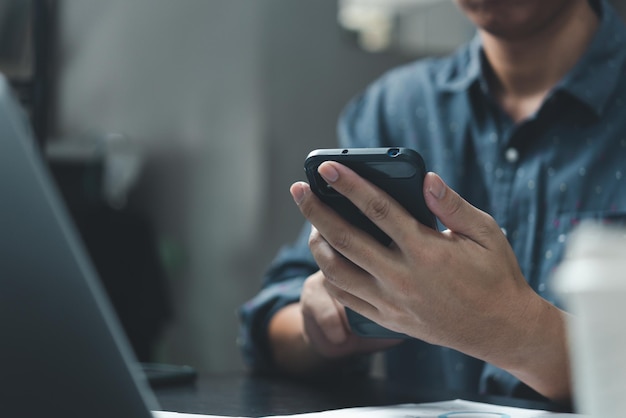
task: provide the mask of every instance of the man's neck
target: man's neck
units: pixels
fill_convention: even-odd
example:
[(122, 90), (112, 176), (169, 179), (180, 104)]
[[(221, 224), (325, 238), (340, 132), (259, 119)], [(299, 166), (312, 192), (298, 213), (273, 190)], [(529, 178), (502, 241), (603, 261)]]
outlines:
[(599, 19), (587, 1), (575, 1), (573, 6), (567, 13), (563, 13), (549, 26), (523, 39), (515, 40), (503, 39), (481, 30), (486, 57), (494, 71), (489, 81), (496, 99), (505, 111), (517, 122), (526, 119), (538, 110), (548, 93), (576, 63), (585, 52), (599, 24)]

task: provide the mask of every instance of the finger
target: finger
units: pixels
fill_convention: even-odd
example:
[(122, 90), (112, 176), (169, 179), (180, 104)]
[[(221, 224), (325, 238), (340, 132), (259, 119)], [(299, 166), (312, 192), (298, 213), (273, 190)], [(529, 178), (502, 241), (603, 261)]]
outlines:
[(307, 344), (313, 347), (315, 351), (322, 355), (323, 357), (332, 358), (343, 355), (342, 345), (344, 345), (348, 339), (348, 338), (338, 343), (330, 341), (327, 337), (325, 329), (311, 317), (303, 316), (304, 340)]
[(347, 324), (343, 318), (344, 314), (343, 309), (330, 295), (324, 286), (325, 278), (323, 272), (319, 271), (307, 279), (304, 284), (301, 296), (301, 301), (302, 311), (305, 323), (305, 328), (308, 334), (315, 335), (319, 338), (323, 336), (323, 339), (333, 344), (340, 344), (346, 341), (349, 333)]
[(473, 206), (462, 198), (444, 182), (437, 174), (430, 172), (425, 176), (423, 188), (426, 204), (433, 213), (447, 228), (456, 233), (466, 236), (484, 247), (488, 247), (494, 232), (502, 232), (491, 216)]
[[(340, 303), (340, 304), (389, 329), (398, 332), (404, 332), (388, 321), (391, 317), (386, 317), (378, 307), (352, 294), (345, 292), (341, 289), (334, 286), (331, 282), (327, 281), (324, 284), (329, 294)], [(344, 310), (344, 315), (347, 329), (353, 332)], [(389, 340), (397, 341), (397, 339), (391, 339)]]
[(376, 340), (362, 339), (351, 332), (344, 307), (329, 294), (325, 286), (327, 282), (323, 272), (319, 271), (308, 277), (304, 284), (300, 305), (302, 314), (304, 330), (303, 339), (320, 354), (325, 357), (334, 358), (358, 352), (369, 352), (389, 347), (398, 343), (398, 340)]
[(297, 182), (291, 186), (291, 193), (301, 212), (319, 232), (327, 243), (335, 250), (361, 268), (368, 271), (380, 265), (380, 261), (393, 259), (394, 255), (392, 251), (378, 242), (369, 234), (351, 224), (322, 202), (311, 192), (309, 185), (303, 182)]
[(303, 315), (303, 322), (305, 333), (305, 337), (308, 342), (311, 342), (317, 346), (324, 345), (339, 345), (344, 343), (347, 341), (349, 333), (348, 329), (344, 329), (342, 323), (331, 324), (334, 326), (328, 326), (327, 320), (321, 322), (315, 316)]
[[(377, 307), (358, 297), (338, 287), (331, 281), (326, 281), (324, 284), (327, 290), (328, 294), (332, 296), (338, 303), (364, 316), (373, 320), (379, 320), (380, 313)], [(344, 313), (345, 320), (345, 324), (348, 329), (351, 329), (346, 316)]]
[[(309, 241), (309, 245), (314, 258), (325, 278), (324, 285), (331, 283), (333, 289), (340, 289), (342, 298), (346, 298), (346, 295), (352, 295), (359, 300), (363, 299), (372, 300), (372, 298), (376, 299), (382, 292), (377, 281), (368, 273), (357, 265), (346, 258), (336, 251), (317, 230), (316, 227), (312, 227)], [(340, 303), (345, 304), (341, 300)]]
[(346, 197), (395, 242), (402, 243), (405, 237), (410, 236), (414, 239), (415, 234), (423, 227), (417, 220), (406, 211), (404, 207), (382, 190), (361, 177), (349, 168), (335, 162), (329, 161), (321, 164), (318, 169), (321, 176), (337, 191)]

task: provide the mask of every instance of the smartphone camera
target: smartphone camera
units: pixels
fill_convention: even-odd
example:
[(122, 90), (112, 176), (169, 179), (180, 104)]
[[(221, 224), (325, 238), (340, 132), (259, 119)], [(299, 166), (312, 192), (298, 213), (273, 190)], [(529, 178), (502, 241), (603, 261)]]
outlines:
[(391, 157), (395, 157), (400, 154), (400, 152), (399, 148), (391, 148), (387, 150), (387, 155)]

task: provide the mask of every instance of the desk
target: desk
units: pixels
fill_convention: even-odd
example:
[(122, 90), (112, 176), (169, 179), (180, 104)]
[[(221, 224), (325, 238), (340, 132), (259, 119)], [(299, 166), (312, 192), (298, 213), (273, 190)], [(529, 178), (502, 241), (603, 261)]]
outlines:
[(384, 405), (441, 401), (459, 398), (512, 406), (570, 412), (556, 405), (506, 398), (466, 396), (460, 393), (414, 393), (408, 388), (399, 388), (381, 379), (345, 378), (334, 379), (330, 381), (298, 381), (274, 377), (251, 376), (241, 373), (219, 375), (201, 375), (195, 383), (181, 386), (167, 386), (155, 388), (155, 393), (163, 410), (190, 413), (232, 416), (251, 416), (284, 415), (358, 406)]

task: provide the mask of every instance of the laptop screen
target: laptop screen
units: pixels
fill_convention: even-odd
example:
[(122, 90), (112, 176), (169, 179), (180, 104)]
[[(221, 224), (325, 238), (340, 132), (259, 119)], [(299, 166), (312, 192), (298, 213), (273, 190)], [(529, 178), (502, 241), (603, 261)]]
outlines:
[(0, 357), (2, 364), (0, 375), (0, 416), (23, 417), (131, 417), (136, 418), (151, 417), (149, 410), (159, 408), (135, 364), (130, 348), (65, 209), (55, 189), (28, 129), (27, 120), (12, 97), (7, 82), (0, 76), (0, 333)]

